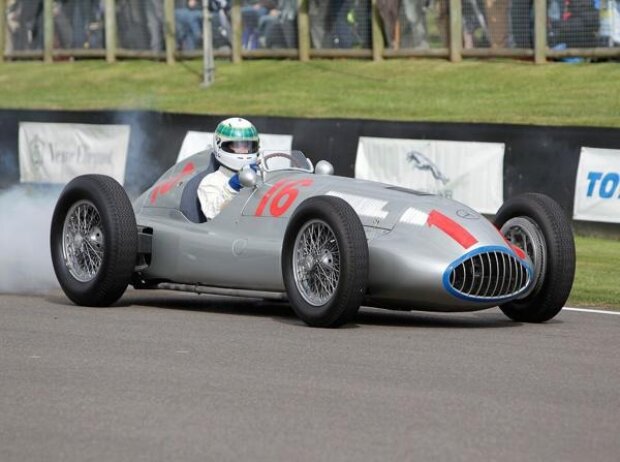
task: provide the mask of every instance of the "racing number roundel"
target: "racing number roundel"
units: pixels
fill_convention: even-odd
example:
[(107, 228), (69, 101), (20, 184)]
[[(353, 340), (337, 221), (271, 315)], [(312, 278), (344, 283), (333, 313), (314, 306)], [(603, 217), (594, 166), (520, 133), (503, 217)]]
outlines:
[(264, 195), (258, 205), (255, 214), (257, 216), (262, 216), (269, 203), (269, 214), (275, 217), (279, 217), (285, 213), (294, 202), (299, 194), (299, 186), (310, 186), (313, 181), (309, 179), (303, 180), (295, 180), (289, 181), (285, 180), (281, 180), (275, 183)]

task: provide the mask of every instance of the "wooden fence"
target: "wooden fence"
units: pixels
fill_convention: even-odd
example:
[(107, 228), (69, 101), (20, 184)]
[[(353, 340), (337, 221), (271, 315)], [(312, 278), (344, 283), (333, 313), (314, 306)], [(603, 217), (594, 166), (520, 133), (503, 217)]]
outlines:
[[(602, 58), (620, 57), (620, 47), (578, 48), (559, 50), (550, 49), (547, 45), (547, 0), (534, 0), (534, 33), (533, 48), (463, 48), (463, 21), (462, 0), (449, 0), (449, 39), (446, 47), (421, 49), (413, 48), (390, 49), (385, 47), (381, 20), (377, 6), (377, 0), (371, 0), (371, 47), (364, 49), (315, 49), (311, 47), (308, 0), (298, 0), (297, 31), (297, 48), (285, 49), (265, 49), (245, 50), (242, 46), (242, 27), (241, 0), (233, 0), (231, 13), (232, 35), (232, 45), (228, 51), (214, 51), (215, 56), (228, 58), (239, 64), (243, 59), (260, 58), (287, 58), (305, 61), (315, 58), (364, 58), (376, 60), (403, 57), (434, 57), (448, 59), (452, 62), (459, 62), (466, 57), (506, 57), (532, 59), (536, 64), (545, 63), (548, 59), (569, 57)], [(103, 49), (54, 49), (53, 0), (43, 0), (43, 50), (5, 51), (6, 15), (0, 13), (0, 61), (18, 59), (42, 59), (46, 62), (68, 57), (79, 58), (104, 58), (109, 62), (127, 58), (157, 59), (164, 60), (171, 64), (180, 59), (202, 57), (203, 50), (179, 51), (176, 46), (174, 0), (164, 0), (164, 35), (165, 51), (131, 50), (120, 48), (117, 43), (116, 0), (105, 0), (105, 41)], [(0, 0), (0, 12), (5, 12), (7, 0)]]

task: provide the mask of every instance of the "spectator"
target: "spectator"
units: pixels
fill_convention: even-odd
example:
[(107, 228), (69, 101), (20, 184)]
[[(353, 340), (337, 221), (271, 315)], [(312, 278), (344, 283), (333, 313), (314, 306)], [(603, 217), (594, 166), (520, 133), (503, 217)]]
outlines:
[(384, 25), (384, 32), (386, 36), (388, 46), (396, 50), (400, 47), (400, 23), (399, 19), (400, 5), (400, 0), (377, 0), (377, 6)]
[(505, 48), (509, 46), (509, 31), (508, 22), (509, 0), (485, 0), (486, 15), (489, 34), (490, 46), (493, 48)]
[(260, 26), (265, 23), (263, 17), (270, 15), (271, 11), (277, 10), (277, 3), (273, 0), (260, 0), (256, 1), (248, 1), (241, 9), (243, 29), (242, 36), (242, 41), (244, 49), (255, 49), (261, 47), (261, 36), (264, 36), (264, 27)]
[(176, 34), (176, 39), (178, 48), (184, 50), (193, 50), (201, 48), (202, 34), (202, 21), (203, 23), (202, 7), (197, 0), (185, 0), (184, 6), (175, 10)]
[(19, 3), (15, 0), (8, 0), (6, 7), (6, 20), (5, 51), (9, 53), (15, 50), (15, 38), (19, 29), (19, 16), (20, 12), (19, 7)]
[(310, 30), (312, 47), (316, 49), (322, 48), (326, 46), (328, 15), (329, 6), (328, 2), (323, 0), (309, 0), (308, 12), (310, 25)]
[(259, 22), (259, 30), (264, 30), (265, 44), (266, 48), (296, 48), (297, 44), (297, 29), (296, 25), (297, 7), (297, 0), (278, 0), (277, 8), (270, 10), (269, 14), (263, 16)]
[(67, 2), (57, 1), (53, 3), (54, 43), (54, 48), (68, 49), (72, 47), (73, 43), (73, 28), (67, 13), (71, 5)]
[(163, 50), (163, 25), (164, 21), (163, 4), (163, 0), (145, 0), (145, 8), (146, 24), (149, 35), (149, 40), (150, 50), (154, 52), (159, 52)]
[(15, 0), (10, 6), (9, 10), (13, 24), (11, 41), (14, 50), (18, 51), (36, 49), (41, 49), (43, 45), (43, 20), (42, 16), (43, 8), (43, 4), (42, 0)]
[[(510, 44), (518, 48), (533, 48), (533, 0), (510, 0), (510, 6), (511, 42)], [(549, 4), (550, 5), (555, 0), (551, 0)]]
[(426, 0), (403, 0), (404, 11), (410, 28), (411, 36), (411, 46), (414, 48), (429, 48), (427, 37), (426, 14)]
[(70, 48), (101, 48), (103, 45), (103, 10), (104, 8), (102, 0), (63, 0), (62, 8), (63, 14), (70, 24), (68, 28), (71, 31)]
[(230, 22), (229, 16), (232, 0), (208, 0), (209, 11), (212, 12), (212, 22), (214, 47), (230, 46), (232, 43), (232, 28)]
[(370, 5), (368, 0), (330, 0), (329, 5), (328, 19), (329, 43), (333, 48), (369, 47), (370, 39), (370, 15), (369, 17)]
[(146, 23), (145, 13), (142, 0), (116, 0), (117, 12), (117, 16), (118, 36), (120, 48), (128, 49), (143, 50), (149, 49), (149, 38)]
[(558, 9), (559, 14), (550, 15), (551, 28), (550, 46), (561, 48), (594, 47), (598, 45), (599, 17), (599, 12), (593, 0), (563, 0), (562, 5), (554, 4)]

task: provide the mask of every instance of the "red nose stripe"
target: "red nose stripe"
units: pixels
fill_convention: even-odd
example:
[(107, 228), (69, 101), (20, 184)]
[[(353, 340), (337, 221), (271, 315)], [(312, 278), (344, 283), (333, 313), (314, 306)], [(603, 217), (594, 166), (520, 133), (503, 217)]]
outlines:
[(451, 237), (466, 249), (472, 246), (478, 242), (476, 238), (469, 233), (466, 229), (456, 222), (434, 209), (429, 215), (426, 224), (430, 227), (435, 226)]
[(512, 249), (517, 255), (520, 259), (524, 260), (526, 256), (525, 252), (520, 248), (510, 243), (509, 244)]

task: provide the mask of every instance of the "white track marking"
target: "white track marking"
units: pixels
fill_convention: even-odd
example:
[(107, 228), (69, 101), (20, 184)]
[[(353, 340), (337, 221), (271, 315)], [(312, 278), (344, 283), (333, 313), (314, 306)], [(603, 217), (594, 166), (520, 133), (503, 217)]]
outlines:
[(596, 310), (592, 309), (588, 309), (574, 308), (566, 307), (562, 309), (565, 310), (578, 312), (593, 313), (605, 314), (620, 315), (620, 312), (616, 311)]

